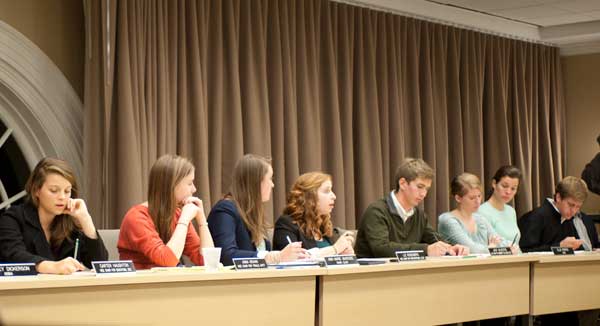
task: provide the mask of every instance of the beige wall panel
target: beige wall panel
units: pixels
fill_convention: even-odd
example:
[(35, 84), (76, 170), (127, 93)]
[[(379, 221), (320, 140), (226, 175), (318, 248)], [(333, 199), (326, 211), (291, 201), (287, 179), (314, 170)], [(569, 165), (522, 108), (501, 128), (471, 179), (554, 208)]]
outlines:
[(83, 0), (0, 0), (0, 19), (10, 25), (24, 35), (41, 49), (57, 66), (63, 72), (82, 101), (83, 94), (84, 63), (85, 49), (85, 30), (83, 6)]
[[(581, 172), (587, 163), (598, 153), (600, 148), (596, 142), (596, 138), (600, 135), (600, 54), (563, 57), (562, 62), (566, 108), (567, 136), (567, 175), (581, 176)], [(600, 214), (600, 196), (592, 194), (584, 205), (583, 210), (590, 213)]]

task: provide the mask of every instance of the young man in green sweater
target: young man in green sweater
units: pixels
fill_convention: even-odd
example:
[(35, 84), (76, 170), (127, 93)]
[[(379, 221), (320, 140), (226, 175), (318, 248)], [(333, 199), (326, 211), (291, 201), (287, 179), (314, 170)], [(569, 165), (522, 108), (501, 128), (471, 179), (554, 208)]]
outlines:
[(355, 248), (355, 252), (358, 257), (394, 257), (396, 251), (417, 250), (423, 250), (428, 256), (457, 255), (468, 255), (468, 248), (460, 245), (452, 246), (440, 240), (440, 236), (431, 227), (423, 210), (417, 207), (425, 198), (432, 183), (434, 173), (430, 166), (421, 159), (406, 158), (397, 169), (395, 180), (395, 189), (391, 191), (389, 195), (371, 204), (363, 214), (358, 230)]

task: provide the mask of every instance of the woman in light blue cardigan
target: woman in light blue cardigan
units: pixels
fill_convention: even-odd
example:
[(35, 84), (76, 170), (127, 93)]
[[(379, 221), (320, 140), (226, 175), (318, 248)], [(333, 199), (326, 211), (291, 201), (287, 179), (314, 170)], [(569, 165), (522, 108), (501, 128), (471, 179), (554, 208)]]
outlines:
[[(489, 253), (488, 247), (502, 246), (507, 247), (511, 245), (510, 241), (499, 236), (482, 216), (476, 213), (481, 204), (482, 196), (482, 188), (481, 183), (478, 177), (469, 173), (462, 173), (454, 178), (451, 183), (451, 194), (457, 203), (457, 207), (453, 210), (440, 215), (438, 223), (438, 231), (444, 238), (448, 242), (452, 244), (460, 244), (469, 247), (471, 253)], [(517, 248), (511, 248), (512, 252), (516, 252)]]
[(519, 169), (514, 166), (506, 165), (497, 170), (491, 182), (492, 189), (492, 193), (488, 200), (480, 206), (478, 213), (483, 216), (500, 236), (506, 239), (515, 240), (514, 243), (518, 245), (521, 235), (517, 223), (517, 218), (515, 209), (509, 205), (517, 193), (521, 177), (521, 173)]

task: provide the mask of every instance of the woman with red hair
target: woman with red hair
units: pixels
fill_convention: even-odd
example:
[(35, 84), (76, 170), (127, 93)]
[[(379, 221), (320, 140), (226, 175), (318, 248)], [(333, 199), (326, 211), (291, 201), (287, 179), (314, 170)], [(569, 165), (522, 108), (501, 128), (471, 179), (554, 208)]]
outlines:
[(303, 248), (308, 249), (312, 257), (321, 257), (339, 254), (355, 254), (353, 249), (354, 235), (350, 232), (345, 233), (334, 243), (332, 242), (333, 228), (330, 214), (334, 206), (336, 197), (332, 189), (331, 176), (320, 172), (310, 172), (302, 175), (297, 179), (288, 195), (287, 204), (282, 216), (276, 221), (273, 240), (274, 249), (282, 249), (290, 242), (301, 241)]

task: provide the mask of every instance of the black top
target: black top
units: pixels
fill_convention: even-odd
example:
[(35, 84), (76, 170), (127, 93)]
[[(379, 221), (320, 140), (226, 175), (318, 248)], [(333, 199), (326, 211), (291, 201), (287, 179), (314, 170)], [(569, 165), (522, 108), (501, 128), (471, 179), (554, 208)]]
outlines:
[[(292, 242), (302, 241), (302, 247), (306, 249), (311, 249), (317, 247), (317, 243), (315, 239), (307, 237), (300, 229), (298, 225), (292, 221), (291, 216), (287, 215), (282, 215), (277, 221), (274, 228), (273, 241), (273, 250), (281, 250), (287, 246), (289, 242), (288, 242), (287, 238), (288, 236)], [(323, 240), (327, 240), (329, 243), (333, 243), (329, 237), (323, 235)]]
[(600, 153), (598, 153), (585, 167), (582, 173), (582, 178), (587, 184), (589, 190), (599, 195), (600, 195)]
[(38, 263), (46, 260), (53, 261), (58, 261), (74, 255), (75, 239), (79, 238), (78, 260), (86, 266), (92, 268), (91, 261), (103, 261), (108, 259), (108, 253), (101, 238), (97, 232), (97, 239), (88, 238), (81, 230), (74, 230), (70, 236), (70, 241), (67, 237), (58, 248), (52, 248), (47, 240), (41, 225), (37, 209), (31, 202), (27, 201), (22, 204), (13, 206), (6, 210), (0, 217), (0, 261), (8, 263)]
[[(566, 220), (561, 224), (561, 215), (548, 200), (544, 200), (543, 204), (539, 207), (527, 213), (518, 220), (518, 224), (522, 235), (520, 242), (520, 247), (523, 252), (543, 251), (550, 251), (552, 246), (558, 246), (563, 239), (567, 237), (572, 237), (579, 238), (572, 219)], [(581, 212), (582, 219), (586, 228), (593, 248), (599, 247), (598, 236), (593, 222), (591, 218)], [(583, 249), (582, 247), (577, 249)]]

